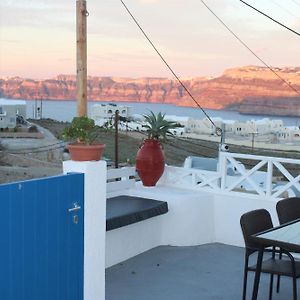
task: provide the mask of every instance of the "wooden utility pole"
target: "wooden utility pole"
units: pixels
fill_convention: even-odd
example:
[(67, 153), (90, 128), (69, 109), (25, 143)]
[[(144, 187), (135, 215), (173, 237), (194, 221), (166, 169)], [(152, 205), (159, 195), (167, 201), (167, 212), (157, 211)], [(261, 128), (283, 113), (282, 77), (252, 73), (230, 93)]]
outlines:
[(77, 116), (87, 116), (87, 17), (88, 13), (86, 9), (86, 0), (76, 0), (76, 23), (77, 33), (76, 37), (77, 41)]
[(118, 154), (119, 150), (117, 149), (119, 149), (118, 136), (118, 130), (119, 116), (119, 112), (120, 111), (116, 110), (115, 115), (115, 123), (114, 121), (115, 129), (115, 168), (118, 168), (119, 166), (118, 162), (119, 160)]

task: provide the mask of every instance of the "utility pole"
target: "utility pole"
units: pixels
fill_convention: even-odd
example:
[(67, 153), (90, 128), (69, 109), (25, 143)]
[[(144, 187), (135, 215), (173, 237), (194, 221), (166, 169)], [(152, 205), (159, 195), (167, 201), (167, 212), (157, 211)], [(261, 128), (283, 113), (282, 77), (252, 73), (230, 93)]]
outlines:
[(252, 137), (252, 154), (254, 151), (254, 146), (255, 134), (257, 133), (253, 132), (251, 133)]
[(114, 121), (115, 129), (115, 168), (118, 168), (118, 159), (119, 161), (118, 154), (118, 147), (119, 149), (118, 140), (118, 128), (119, 116), (119, 112), (120, 111), (116, 110), (115, 115), (115, 123)]
[(40, 102), (40, 118), (41, 120), (43, 118), (42, 114), (43, 116), (43, 101), (42, 103), (43, 97), (41, 97)]
[(86, 0), (76, 0), (76, 25), (77, 31), (76, 29), (77, 51), (77, 116), (87, 116), (87, 19), (88, 13), (86, 7)]

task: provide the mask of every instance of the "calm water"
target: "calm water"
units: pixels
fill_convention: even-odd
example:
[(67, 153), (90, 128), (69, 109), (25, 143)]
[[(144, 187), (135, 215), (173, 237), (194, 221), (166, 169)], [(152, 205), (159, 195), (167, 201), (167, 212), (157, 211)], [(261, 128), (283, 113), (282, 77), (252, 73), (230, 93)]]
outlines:
[[(203, 119), (205, 116), (201, 110), (197, 108), (179, 107), (169, 104), (134, 103), (128, 102), (113, 102), (117, 104), (126, 105), (132, 107), (132, 114), (147, 114), (151, 110), (155, 113), (162, 112), (168, 115), (186, 116), (201, 119)], [(42, 114), (43, 118), (50, 118), (61, 121), (71, 121), (76, 114), (76, 101), (48, 101), (44, 100), (42, 103)], [(207, 114), (211, 117), (219, 117), (225, 120), (237, 120), (244, 121), (253, 119), (256, 120), (264, 118), (264, 117), (272, 119), (281, 119), (286, 126), (291, 126), (300, 125), (300, 117), (290, 117), (255, 115), (242, 115), (237, 112), (222, 110), (216, 110), (206, 109)], [(27, 100), (27, 118), (33, 117), (36, 104), (39, 108), (41, 105), (41, 101)], [(98, 104), (103, 103), (107, 104), (109, 102), (88, 102), (88, 111), (91, 111), (91, 107), (96, 103)]]

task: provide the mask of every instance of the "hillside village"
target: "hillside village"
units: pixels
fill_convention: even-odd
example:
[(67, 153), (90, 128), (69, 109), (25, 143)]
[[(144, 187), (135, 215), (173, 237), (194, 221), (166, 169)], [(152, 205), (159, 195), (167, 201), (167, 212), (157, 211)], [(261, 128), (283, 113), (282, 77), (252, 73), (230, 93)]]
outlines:
[[(272, 119), (266, 118), (259, 120), (250, 120), (245, 122), (232, 120), (224, 120), (220, 118), (210, 118), (216, 126), (214, 126), (208, 118), (198, 119), (187, 117), (171, 116), (167, 116), (167, 119), (178, 122), (182, 126), (172, 130), (172, 134), (179, 136), (193, 137), (194, 138), (206, 136), (207, 138), (219, 135), (215, 127), (220, 128), (225, 131), (225, 135), (233, 141), (254, 139), (258, 142), (260, 141), (265, 143), (276, 144), (284, 144), (288, 143), (295, 146), (300, 145), (300, 126), (284, 126), (283, 121), (279, 119)], [(132, 114), (132, 107), (123, 105), (109, 104), (95, 104), (92, 109), (91, 116), (99, 126), (102, 126), (108, 122), (110, 122), (115, 115), (117, 110), (121, 118), (126, 118), (127, 122), (121, 122), (119, 128), (125, 131), (144, 131), (143, 127), (144, 121), (142, 116)]]

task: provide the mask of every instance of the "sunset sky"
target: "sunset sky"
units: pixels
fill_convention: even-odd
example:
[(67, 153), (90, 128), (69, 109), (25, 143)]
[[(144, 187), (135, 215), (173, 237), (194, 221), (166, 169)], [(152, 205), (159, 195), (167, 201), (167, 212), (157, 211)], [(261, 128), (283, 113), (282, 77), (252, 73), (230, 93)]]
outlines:
[[(262, 65), (255, 57), (236, 40), (204, 5), (201, 0), (125, 0), (125, 2), (162, 54), (180, 77), (199, 76), (212, 76), (221, 75), (226, 68), (248, 65)], [(0, 76), (20, 76), (43, 79), (53, 77), (59, 74), (76, 74), (76, 49), (75, 0), (0, 0)], [(87, 5), (90, 15), (88, 19), (88, 75), (101, 76), (139, 77), (143, 76), (160, 77), (173, 77), (150, 46), (126, 12), (119, 0), (87, 0)], [(271, 66), (300, 66), (300, 37), (283, 28), (252, 10), (237, 0), (203, 0), (258, 56)], [(300, 33), (300, 0), (248, 0), (248, 3), (254, 6)]]

